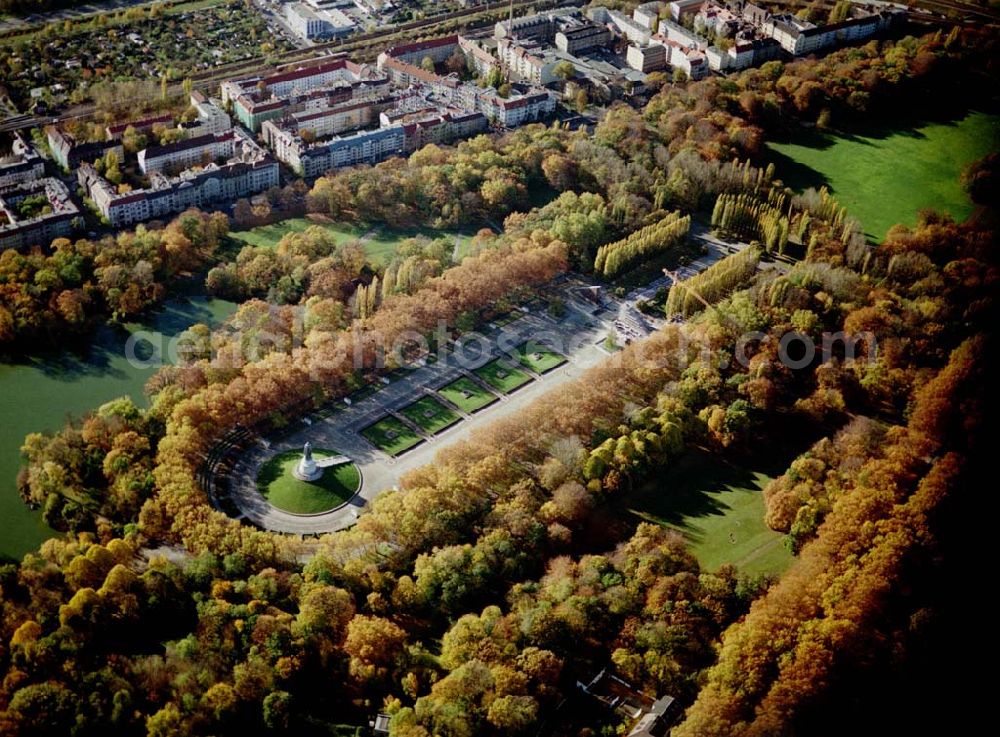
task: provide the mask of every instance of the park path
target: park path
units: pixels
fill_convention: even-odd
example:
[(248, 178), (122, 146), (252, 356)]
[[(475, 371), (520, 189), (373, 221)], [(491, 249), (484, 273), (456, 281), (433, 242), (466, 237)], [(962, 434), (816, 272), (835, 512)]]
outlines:
[(756, 547), (737, 560), (734, 565), (738, 568), (742, 570), (746, 564), (771, 550), (784, 542), (785, 536), (779, 536), (767, 541)]

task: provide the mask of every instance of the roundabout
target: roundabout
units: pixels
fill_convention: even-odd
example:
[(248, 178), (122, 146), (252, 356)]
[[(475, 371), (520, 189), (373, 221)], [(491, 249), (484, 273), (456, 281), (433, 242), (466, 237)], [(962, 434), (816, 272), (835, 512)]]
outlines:
[(257, 492), (273, 507), (289, 514), (306, 516), (319, 515), (336, 510), (350, 500), (361, 489), (361, 473), (354, 462), (332, 450), (324, 449), (313, 450), (308, 445), (304, 452), (291, 450), (277, 453), (262, 463), (256, 477)]
[(256, 441), (241, 451), (233, 466), (228, 487), (228, 499), (238, 512), (232, 516), (265, 530), (298, 535), (319, 535), (354, 525), (366, 502), (364, 495), (368, 484), (360, 456), (353, 447), (348, 450), (350, 457), (329, 448), (344, 448), (344, 443), (329, 443), (309, 453), (321, 475), (312, 482), (299, 479), (306, 456), (302, 445), (284, 444), (275, 447)]

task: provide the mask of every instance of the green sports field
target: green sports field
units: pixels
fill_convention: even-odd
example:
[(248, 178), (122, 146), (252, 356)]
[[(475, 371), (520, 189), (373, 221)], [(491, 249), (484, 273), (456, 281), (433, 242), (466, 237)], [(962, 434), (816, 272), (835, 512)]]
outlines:
[(794, 559), (784, 544), (785, 535), (768, 529), (763, 520), (764, 506), (761, 491), (770, 479), (767, 475), (721, 462), (711, 454), (695, 451), (684, 456), (656, 480), (631, 494), (623, 501), (628, 514), (678, 530), (689, 540), (692, 552), (704, 569), (712, 571), (729, 562), (747, 574), (781, 574)]
[(859, 220), (870, 238), (880, 240), (895, 223), (915, 225), (919, 209), (931, 208), (951, 214), (958, 222), (967, 219), (974, 207), (961, 187), (960, 176), (966, 164), (1000, 148), (1000, 116), (973, 112), (955, 121), (922, 123), (909, 127), (875, 127), (852, 134), (805, 132), (788, 143), (768, 143), (768, 159), (775, 163), (777, 177), (796, 190), (826, 185), (851, 215)]
[(439, 389), (438, 393), (450, 402), (465, 412), (471, 414), (497, 401), (497, 397), (470, 379), (463, 377)]
[(529, 341), (517, 348), (516, 353), (517, 360), (523, 365), (536, 373), (543, 374), (565, 363), (567, 359), (563, 356), (541, 345)]
[(429, 434), (437, 434), (462, 419), (460, 415), (431, 397), (425, 397), (401, 410), (401, 414)]
[[(361, 477), (357, 466), (352, 463), (325, 469), (323, 475), (316, 482), (306, 482), (295, 478), (292, 472), (302, 457), (301, 451), (295, 450), (276, 454), (262, 466), (257, 477), (257, 489), (274, 507), (295, 514), (317, 514), (331, 510), (347, 502), (360, 487)], [(313, 450), (313, 455), (316, 459), (340, 455), (333, 450)]]
[(362, 430), (360, 434), (381, 450), (391, 456), (399, 455), (419, 444), (423, 440), (420, 436), (399, 420), (391, 416), (388, 416)]
[(503, 393), (509, 393), (533, 380), (531, 376), (523, 370), (506, 365), (501, 359), (496, 359), (473, 371), (473, 372), (492, 387)]

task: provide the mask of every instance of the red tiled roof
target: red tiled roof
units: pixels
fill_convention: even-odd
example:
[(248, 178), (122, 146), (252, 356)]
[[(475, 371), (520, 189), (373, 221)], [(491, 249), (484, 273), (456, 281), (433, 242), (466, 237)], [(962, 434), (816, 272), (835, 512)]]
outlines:
[(293, 115), (294, 119), (299, 122), (303, 122), (318, 119), (332, 115), (349, 112), (358, 109), (366, 108), (378, 103), (380, 101), (365, 101), (331, 108), (315, 112), (304, 114), (297, 114)]
[(502, 107), (508, 109), (516, 109), (539, 101), (546, 96), (544, 93), (535, 93), (516, 98), (512, 100), (508, 99), (498, 98), (498, 104)]
[(394, 57), (449, 45), (457, 45), (459, 42), (459, 35), (452, 35), (405, 44), (393, 46), (386, 50), (387, 56)]
[(263, 102), (257, 102), (246, 96), (242, 95), (238, 98), (237, 102), (247, 109), (253, 114), (279, 109), (287, 105), (287, 100), (283, 99), (274, 100)]
[(106, 130), (112, 134), (123, 133), (128, 127), (132, 127), (137, 130), (141, 130), (152, 127), (158, 123), (173, 123), (173, 116), (170, 114), (162, 115), (133, 121), (129, 121), (108, 126)]
[(278, 83), (302, 79), (323, 74), (340, 69), (348, 68), (349, 63), (357, 69), (357, 66), (343, 59), (340, 59), (333, 62), (322, 63), (309, 67), (302, 68), (262, 78), (265, 85), (272, 85)]
[(200, 147), (232, 140), (235, 136), (234, 132), (232, 130), (219, 134), (209, 134), (179, 141), (161, 146), (149, 148), (145, 150), (147, 159), (154, 159), (181, 151)]
[(433, 73), (428, 72), (421, 68), (391, 57), (385, 60), (383, 66), (393, 69), (414, 78), (429, 84), (443, 84), (450, 87), (456, 87), (458, 84), (455, 80), (446, 78)]
[(138, 192), (133, 194), (129, 194), (114, 198), (110, 203), (110, 207), (115, 207), (133, 203), (134, 202), (142, 201), (147, 198), (147, 194), (143, 191)]

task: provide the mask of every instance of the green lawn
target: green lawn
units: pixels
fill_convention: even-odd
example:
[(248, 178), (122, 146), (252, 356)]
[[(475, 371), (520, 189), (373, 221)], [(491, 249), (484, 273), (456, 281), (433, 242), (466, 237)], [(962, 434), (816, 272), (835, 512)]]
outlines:
[(517, 360), (523, 365), (536, 373), (543, 374), (565, 363), (567, 359), (563, 356), (539, 344), (530, 341), (517, 348)]
[(365, 227), (344, 223), (329, 223), (316, 221), (303, 217), (289, 219), (272, 224), (259, 226), (249, 230), (230, 232), (231, 237), (253, 246), (276, 246), (283, 236), (293, 232), (302, 232), (312, 226), (319, 226), (333, 235), (338, 243), (359, 239), (369, 230)]
[(476, 232), (437, 231), (429, 228), (391, 229), (385, 226), (381, 226), (378, 231), (365, 245), (365, 250), (369, 257), (374, 263), (385, 265), (390, 261), (403, 241), (412, 238), (421, 238), (432, 240), (447, 238), (452, 245), (457, 247), (457, 255), (460, 260), (469, 253), (471, 246), (471, 240)]
[(789, 143), (768, 143), (769, 159), (775, 163), (777, 177), (796, 190), (826, 185), (853, 217), (859, 219), (870, 238), (881, 239), (889, 228), (896, 223), (914, 225), (919, 209), (932, 208), (949, 213), (961, 222), (971, 214), (974, 206), (963, 191), (959, 179), (964, 166), (1000, 148), (1000, 116), (974, 112), (957, 121), (924, 123), (911, 127), (873, 128), (854, 134), (825, 134), (813, 131), (803, 133)]
[(399, 455), (419, 444), (423, 440), (420, 436), (399, 420), (391, 416), (388, 416), (362, 430), (360, 434), (381, 450), (391, 456)]
[(784, 545), (784, 535), (769, 529), (764, 522), (764, 505), (761, 491), (770, 479), (767, 475), (721, 462), (718, 457), (703, 451), (695, 451), (686, 455), (664, 474), (624, 499), (623, 507), (630, 515), (679, 530), (690, 542), (691, 550), (703, 568), (712, 572), (727, 562), (736, 565), (743, 573), (780, 575), (794, 558)]
[(373, 264), (387, 265), (401, 244), (409, 238), (423, 238), (430, 239), (447, 238), (458, 247), (459, 259), (469, 252), (474, 232), (460, 232), (438, 231), (427, 228), (404, 228), (394, 229), (384, 225), (374, 225), (324, 222), (303, 217), (289, 219), (279, 222), (229, 234), (235, 239), (256, 246), (276, 246), (283, 236), (291, 232), (301, 232), (312, 226), (319, 226), (331, 233), (338, 244), (362, 238), (367, 234), (364, 244), (364, 250)]
[(506, 365), (501, 359), (496, 359), (479, 368), (474, 370), (474, 373), (495, 389), (503, 393), (509, 393), (533, 380), (531, 376), (523, 370)]
[(471, 414), (497, 401), (497, 397), (470, 379), (463, 377), (437, 390), (439, 394), (466, 413)]
[[(333, 509), (348, 501), (360, 487), (361, 477), (357, 466), (352, 463), (325, 469), (323, 474), (316, 482), (305, 482), (295, 478), (291, 473), (302, 457), (301, 451), (295, 450), (278, 454), (267, 461), (259, 471), (257, 479), (258, 490), (274, 507), (296, 514), (316, 514)], [(333, 450), (314, 450), (313, 455), (316, 459), (340, 455)]]
[(462, 419), (460, 415), (431, 397), (425, 397), (401, 410), (401, 414), (429, 434), (437, 434)]

